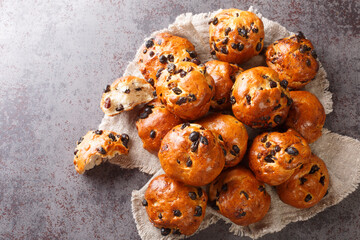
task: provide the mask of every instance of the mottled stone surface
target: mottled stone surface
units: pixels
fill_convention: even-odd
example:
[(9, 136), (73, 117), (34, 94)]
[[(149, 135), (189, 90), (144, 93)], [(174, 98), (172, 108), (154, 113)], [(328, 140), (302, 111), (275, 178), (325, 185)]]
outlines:
[[(127, 170), (106, 164), (82, 176), (75, 172), (72, 162), (75, 141), (88, 130), (96, 128), (103, 115), (99, 105), (101, 94), (104, 86), (120, 75), (146, 36), (154, 31), (165, 27), (181, 13), (190, 12), (198, 13), (233, 7), (245, 9), (252, 5), (259, 9), (264, 16), (277, 21), (292, 31), (302, 30), (314, 43), (319, 57), (327, 71), (334, 102), (334, 112), (327, 117), (326, 127), (335, 132), (360, 139), (360, 64), (359, 1), (291, 1), (285, 0), (263, 1), (204, 1), (164, 1), (117, 1), (113, 0), (91, 1), (72, 1), (0, 0), (0, 164), (0, 239), (139, 239), (131, 212), (130, 202), (131, 190), (140, 188), (151, 177), (136, 170)], [(336, 206), (330, 208), (307, 221), (290, 224), (281, 232), (267, 235), (261, 239), (358, 239), (360, 232), (360, 190), (357, 190)], [(219, 222), (191, 239), (239, 239), (227, 231), (228, 226)]]

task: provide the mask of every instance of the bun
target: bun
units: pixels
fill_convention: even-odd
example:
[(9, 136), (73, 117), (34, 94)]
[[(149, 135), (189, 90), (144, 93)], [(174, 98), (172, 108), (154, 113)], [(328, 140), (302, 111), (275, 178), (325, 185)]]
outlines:
[(154, 88), (143, 79), (132, 76), (126, 76), (115, 80), (112, 84), (107, 86), (102, 96), (101, 103), (101, 108), (105, 114), (109, 116), (113, 116), (118, 114), (122, 112), (132, 110), (136, 106), (140, 104), (146, 103), (154, 99), (154, 94), (153, 96)]
[(172, 179), (164, 174), (156, 177), (151, 181), (145, 193), (145, 198), (142, 204), (145, 206), (149, 219), (157, 228), (161, 228), (161, 234), (165, 236), (171, 233), (176, 234), (192, 235), (199, 227), (204, 218), (206, 210), (207, 196), (205, 192), (203, 192), (201, 188), (197, 188), (185, 185)]
[(97, 130), (95, 131), (90, 131), (84, 136), (80, 138), (77, 142), (77, 146), (74, 152), (74, 163), (76, 171), (80, 174), (82, 174), (87, 170), (91, 169), (96, 166), (109, 159), (114, 157), (117, 153), (119, 155), (128, 154), (128, 148), (129, 136), (126, 134), (118, 134), (114, 132), (103, 130)]
[(269, 194), (266, 191), (263, 183), (259, 182), (249, 170), (243, 167), (239, 167), (227, 170), (220, 175), (215, 181), (210, 184), (209, 197), (212, 207), (226, 217), (236, 224), (244, 226), (260, 221), (266, 214), (270, 208), (271, 198)]
[(139, 136), (143, 142), (143, 146), (146, 150), (150, 152), (157, 153), (160, 148), (161, 142), (165, 135), (174, 127), (182, 123), (181, 119), (166, 109), (166, 107), (157, 99), (151, 102), (144, 107), (142, 111), (139, 115), (139, 118), (136, 122), (136, 126)]
[(289, 113), (285, 123), (286, 127), (292, 128), (299, 132), (307, 141), (308, 143), (312, 143), (316, 141), (322, 134), (322, 129), (325, 122), (326, 116), (324, 108), (316, 96), (309, 92), (305, 91), (291, 91), (290, 95), (293, 101), (293, 103), (289, 111)]
[(210, 101), (215, 92), (214, 86), (214, 82), (210, 75), (206, 73), (205, 66), (199, 66), (193, 63), (187, 62), (182, 62), (175, 64), (169, 64), (168, 68), (162, 72), (159, 80), (156, 85), (156, 89), (158, 97), (168, 110), (181, 118), (185, 120), (194, 120), (206, 114), (210, 107)]
[(255, 138), (249, 152), (249, 166), (258, 180), (274, 186), (279, 185), (289, 179), (296, 169), (308, 162), (311, 154), (311, 150), (306, 141), (303, 137), (293, 129), (290, 129), (284, 133), (274, 132), (261, 134)]
[(276, 71), (279, 75), (280, 80), (287, 80), (289, 88), (294, 89), (299, 89), (303, 87), (307, 84), (313, 79), (314, 79), (319, 68), (319, 65), (316, 59), (317, 57), (316, 53), (312, 44), (310, 40), (306, 39), (304, 35), (300, 31), (298, 34), (276, 41), (267, 48), (266, 55), (266, 62), (268, 66)]
[(214, 180), (220, 173), (224, 167), (225, 161), (222, 145), (210, 130), (207, 130), (200, 125), (185, 123), (175, 127), (169, 132), (167, 133), (162, 142), (160, 150), (158, 154), (162, 168), (168, 176), (176, 180), (192, 186), (202, 186), (207, 184)]
[(218, 113), (214, 113), (197, 122), (202, 126), (211, 131), (217, 136), (219, 140), (223, 141), (224, 147), (225, 152), (226, 150), (225, 163), (225, 167), (231, 167), (237, 165), (242, 159), (246, 152), (247, 148), (248, 134), (244, 124), (243, 124), (231, 115), (226, 115)]
[(259, 54), (263, 48), (264, 40), (264, 27), (261, 19), (254, 14), (254, 13), (237, 9), (226, 9), (215, 15), (215, 17), (208, 23), (210, 24), (209, 31), (210, 37), (209, 41), (211, 50), (211, 54), (216, 55), (217, 58), (222, 61), (236, 63), (240, 64)]
[(328, 188), (329, 184), (329, 176), (328, 171), (324, 162), (320, 158), (313, 154), (310, 159), (310, 162), (304, 164), (294, 172), (294, 174), (285, 182), (277, 187), (277, 191), (280, 198), (283, 202), (297, 208), (308, 208), (313, 206), (319, 202), (327, 193)]
[(232, 94), (230, 98), (233, 112), (236, 118), (247, 125), (253, 128), (257, 128), (274, 127), (283, 123), (288, 113), (292, 101), (289, 93), (286, 88), (286, 82), (279, 82), (278, 74), (272, 69), (265, 67), (255, 67), (239, 74), (233, 87)]

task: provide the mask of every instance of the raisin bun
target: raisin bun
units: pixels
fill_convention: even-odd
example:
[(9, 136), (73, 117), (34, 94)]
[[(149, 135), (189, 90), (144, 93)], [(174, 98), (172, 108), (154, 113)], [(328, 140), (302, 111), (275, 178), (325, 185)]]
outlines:
[(214, 113), (198, 121), (198, 123), (207, 129), (211, 131), (217, 136), (219, 140), (223, 141), (225, 153), (226, 153), (225, 160), (225, 167), (231, 167), (237, 165), (241, 161), (244, 156), (247, 149), (248, 134), (246, 129), (244, 125), (233, 116), (218, 113)]
[(166, 70), (163, 71), (156, 85), (156, 92), (161, 102), (166, 106), (169, 111), (186, 120), (194, 120), (199, 118), (207, 113), (210, 107), (210, 102), (215, 92), (214, 81), (210, 75), (206, 71), (206, 67), (203, 65), (199, 65), (189, 62), (181, 62), (176, 64), (169, 64)]
[(145, 198), (141, 204), (146, 207), (146, 209), (149, 219), (157, 228), (161, 228), (161, 234), (164, 236), (171, 234), (177, 234), (192, 235), (199, 227), (204, 218), (206, 209), (207, 197), (206, 193), (200, 188), (196, 188), (191, 186), (187, 186), (163, 174), (156, 177), (151, 181), (145, 193)]
[(249, 166), (258, 180), (274, 186), (282, 183), (289, 179), (294, 172), (303, 164), (308, 162), (311, 154), (311, 150), (305, 139), (293, 129), (290, 129), (283, 133), (278, 132), (264, 133), (255, 138), (249, 152)]
[(307, 84), (313, 79), (314, 79), (319, 68), (319, 65), (316, 59), (317, 57), (316, 53), (312, 44), (309, 40), (305, 38), (303, 34), (300, 31), (298, 34), (276, 41), (270, 45), (267, 49), (266, 54), (266, 62), (268, 66), (278, 72), (280, 80), (287, 80), (289, 88), (294, 89), (299, 89), (303, 87)]
[(144, 44), (142, 48), (140, 57), (138, 62), (140, 71), (148, 82), (154, 86), (162, 70), (166, 68), (168, 64), (173, 63), (177, 63), (183, 61), (189, 61), (193, 60), (194, 62), (199, 63), (200, 61), (196, 59), (197, 55), (194, 46), (191, 42), (184, 38), (172, 35), (168, 33), (158, 33), (155, 37), (148, 40)]
[(139, 136), (143, 142), (143, 146), (146, 150), (150, 152), (157, 153), (160, 148), (161, 142), (165, 135), (174, 127), (182, 123), (181, 119), (166, 109), (166, 108), (157, 98), (145, 106), (139, 115), (139, 118), (136, 122), (136, 126)]
[(322, 129), (324, 125), (326, 116), (324, 108), (316, 96), (309, 92), (305, 91), (291, 91), (290, 95), (293, 101), (293, 103), (291, 107), (287, 118), (285, 124), (287, 127), (292, 128), (299, 132), (307, 141), (308, 143), (312, 143), (316, 141), (322, 134)]
[(76, 170), (79, 174), (83, 174), (87, 170), (91, 169), (100, 164), (106, 161), (111, 158), (115, 157), (115, 155), (119, 155), (128, 154), (128, 148), (129, 136), (126, 134), (118, 134), (114, 132), (103, 130), (98, 130), (94, 131), (89, 131), (86, 135), (82, 137), (77, 141), (77, 145), (74, 152), (74, 165)]
[(225, 62), (214, 60), (205, 62), (206, 70), (210, 75), (213, 79), (215, 83), (215, 94), (211, 101), (211, 108), (215, 110), (220, 110), (227, 109), (231, 107), (230, 100), (229, 101), (231, 89), (236, 78), (236, 76), (244, 70), (236, 65)]
[(274, 127), (284, 122), (287, 116), (292, 101), (286, 87), (287, 87), (286, 82), (280, 82), (277, 73), (272, 69), (265, 67), (257, 67), (250, 69), (243, 72), (238, 75), (231, 94), (230, 101), (232, 104), (232, 109), (235, 116), (238, 119), (242, 122), (253, 128), (257, 128)]
[(210, 205), (216, 210), (236, 224), (244, 226), (260, 221), (266, 214), (270, 208), (271, 198), (269, 194), (266, 191), (263, 183), (259, 182), (254, 176), (251, 171), (243, 167), (239, 167), (227, 170), (221, 174), (215, 181), (210, 184), (209, 195)]
[(107, 85), (102, 96), (101, 103), (101, 108), (105, 114), (109, 116), (113, 116), (118, 114), (124, 111), (128, 111), (133, 109), (137, 105), (145, 103), (150, 102), (154, 97), (153, 93), (155, 89), (148, 83), (143, 79), (137, 77), (131, 76), (126, 76), (115, 80), (111, 85)]
[(254, 13), (237, 9), (227, 9), (217, 13), (209, 23), (210, 24), (209, 31), (210, 37), (209, 41), (212, 55), (216, 55), (219, 60), (229, 62), (240, 64), (259, 54), (263, 48), (264, 36), (264, 27), (261, 19), (254, 14)]
[(327, 193), (328, 188), (329, 184), (329, 176), (328, 171), (324, 162), (320, 158), (313, 154), (312, 155), (309, 162), (304, 164), (294, 172), (294, 174), (285, 182), (277, 187), (277, 192), (281, 200), (285, 203), (297, 208), (308, 208), (313, 206), (319, 202)]
[(162, 168), (168, 176), (176, 180), (192, 186), (200, 186), (208, 184), (218, 176), (224, 167), (225, 163), (225, 158), (220, 140), (209, 130), (207, 130), (199, 124), (193, 124), (185, 123), (175, 127), (169, 132), (167, 133), (162, 141), (160, 150), (158, 154)]

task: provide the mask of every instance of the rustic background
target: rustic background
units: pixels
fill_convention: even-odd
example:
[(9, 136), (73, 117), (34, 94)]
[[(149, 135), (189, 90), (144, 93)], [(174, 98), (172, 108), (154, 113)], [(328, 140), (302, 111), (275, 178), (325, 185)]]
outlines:
[[(132, 216), (130, 204), (131, 191), (144, 185), (150, 177), (136, 170), (127, 170), (106, 164), (82, 176), (76, 173), (72, 164), (73, 150), (77, 139), (91, 129), (96, 129), (103, 115), (99, 105), (103, 88), (121, 75), (127, 64), (132, 58), (145, 37), (152, 32), (163, 28), (175, 20), (177, 15), (188, 12), (199, 13), (234, 7), (246, 10), (251, 4), (267, 18), (277, 21), (291, 31), (301, 30), (314, 44), (320, 60), (327, 72), (334, 103), (334, 112), (327, 116), (325, 127), (335, 132), (360, 139), (360, 28), (360, 18), (359, 1), (293, 1), (285, 0), (263, 1), (205, 1), (174, 0), (162, 1), (117, 1), (113, 0), (83, 1), (58, 0), (35, 1), (0, 0), (0, 207), (0, 239), (139, 239)], [(357, 190), (336, 206), (330, 208), (307, 221), (290, 224), (283, 231), (265, 236), (261, 239), (357, 239), (360, 234), (360, 190)], [(221, 222), (191, 238), (196, 239), (239, 239), (228, 232), (228, 225)]]

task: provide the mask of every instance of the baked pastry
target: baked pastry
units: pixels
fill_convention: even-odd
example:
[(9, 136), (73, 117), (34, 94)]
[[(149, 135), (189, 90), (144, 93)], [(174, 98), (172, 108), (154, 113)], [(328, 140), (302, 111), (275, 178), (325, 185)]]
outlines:
[(139, 136), (143, 142), (143, 146), (147, 151), (155, 153), (159, 151), (162, 139), (166, 134), (169, 131), (174, 127), (182, 123), (182, 120), (174, 114), (167, 110), (165, 106), (157, 99), (155, 99), (144, 107), (144, 108), (139, 115), (139, 118), (136, 122), (136, 126)]
[(288, 180), (277, 187), (277, 192), (281, 200), (285, 203), (297, 208), (308, 208), (313, 206), (319, 202), (326, 194), (328, 189), (329, 183), (329, 176), (328, 171), (324, 162), (320, 158), (313, 154), (312, 155), (309, 162), (304, 164), (294, 172), (294, 174)]
[(169, 63), (177, 63), (183, 61), (192, 61), (198, 64), (201, 62), (197, 59), (196, 60), (197, 55), (194, 46), (191, 42), (184, 38), (172, 35), (168, 33), (160, 33), (155, 36), (155, 38), (151, 38), (145, 42), (142, 48), (140, 57), (138, 62), (140, 71), (148, 82), (154, 86), (157, 80), (159, 75), (163, 69), (166, 69)]
[(287, 116), (292, 101), (289, 93), (286, 88), (286, 82), (280, 82), (277, 73), (272, 69), (265, 67), (257, 67), (250, 69), (243, 72), (238, 75), (231, 94), (230, 101), (232, 104), (232, 109), (235, 116), (238, 119), (242, 122), (253, 128), (274, 127), (284, 122), (284, 121)]
[(285, 122), (286, 126), (294, 129), (302, 135), (306, 139), (308, 143), (312, 143), (318, 139), (322, 134), (322, 129), (324, 125), (326, 116), (324, 108), (316, 96), (309, 92), (305, 91), (291, 91), (290, 95), (293, 101), (293, 103), (289, 111), (288, 116)]
[(210, 184), (209, 195), (210, 205), (216, 210), (236, 224), (244, 226), (260, 221), (266, 214), (270, 208), (271, 198), (269, 194), (266, 191), (263, 183), (259, 182), (249, 170), (243, 167), (239, 167), (230, 169), (220, 174), (218, 178)]
[(156, 85), (156, 89), (157, 95), (162, 103), (167, 107), (169, 111), (175, 114), (185, 120), (194, 120), (206, 114), (210, 107), (210, 101), (215, 92), (214, 81), (210, 75), (206, 71), (205, 66), (196, 64), (189, 62), (181, 62), (176, 64), (169, 64), (167, 69), (163, 71)]
[(187, 186), (163, 174), (156, 177), (151, 181), (145, 193), (145, 198), (141, 204), (146, 207), (146, 209), (149, 219), (157, 228), (161, 228), (161, 234), (164, 236), (171, 234), (169, 233), (178, 234), (191, 235), (197, 230), (204, 218), (206, 210), (207, 194), (200, 188), (196, 188), (191, 186)]
[(197, 122), (207, 129), (213, 132), (223, 143), (226, 154), (225, 159), (225, 167), (231, 167), (237, 165), (242, 159), (247, 149), (248, 134), (246, 129), (244, 125), (233, 116), (218, 113), (214, 113), (214, 114), (207, 116), (203, 119)]
[(101, 103), (101, 108), (105, 114), (109, 116), (113, 116), (118, 114), (122, 112), (132, 110), (136, 106), (140, 104), (146, 103), (154, 99), (154, 94), (153, 96), (154, 88), (143, 79), (132, 76), (126, 76), (115, 80), (111, 85), (107, 85), (102, 96)]
[(267, 48), (266, 55), (266, 62), (268, 66), (276, 71), (279, 75), (279, 80), (286, 80), (290, 89), (299, 89), (303, 87), (313, 79), (314, 79), (319, 68), (319, 64), (316, 60), (317, 56), (313, 46), (310, 40), (306, 39), (302, 32), (298, 32), (297, 34), (274, 42)]
[(311, 150), (305, 139), (293, 129), (290, 129), (284, 133), (276, 132), (267, 132), (257, 136), (254, 140), (249, 153), (249, 166), (258, 180), (274, 186), (282, 183), (289, 179), (294, 172), (298, 168), (303, 164), (307, 163), (311, 154)]
[(76, 171), (80, 174), (82, 174), (87, 170), (91, 169), (96, 166), (115, 156), (117, 154), (119, 155), (128, 154), (128, 148), (129, 136), (126, 134), (117, 134), (117, 133), (105, 130), (98, 130), (94, 131), (89, 131), (86, 135), (82, 137), (77, 141), (77, 145), (74, 152), (74, 163)]
[(162, 167), (166, 174), (175, 180), (194, 186), (200, 186), (208, 184), (218, 176), (224, 167), (225, 162), (225, 158), (220, 140), (209, 130), (207, 130), (199, 124), (193, 124), (185, 123), (175, 127), (167, 133), (162, 142), (158, 155)]
[(205, 62), (206, 70), (210, 75), (213, 79), (215, 83), (215, 94), (211, 101), (211, 108), (215, 110), (221, 110), (226, 109), (231, 107), (230, 101), (229, 101), (231, 89), (235, 81), (237, 75), (244, 70), (234, 64), (228, 64), (230, 63), (214, 60)]
[(215, 15), (213, 19), (208, 23), (210, 24), (209, 31), (210, 37), (209, 41), (212, 55), (216, 55), (219, 60), (229, 62), (240, 64), (259, 54), (263, 48), (264, 40), (264, 27), (260, 18), (258, 17), (254, 13), (237, 9), (226, 9)]

